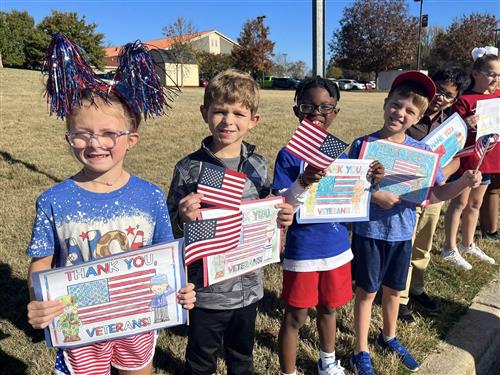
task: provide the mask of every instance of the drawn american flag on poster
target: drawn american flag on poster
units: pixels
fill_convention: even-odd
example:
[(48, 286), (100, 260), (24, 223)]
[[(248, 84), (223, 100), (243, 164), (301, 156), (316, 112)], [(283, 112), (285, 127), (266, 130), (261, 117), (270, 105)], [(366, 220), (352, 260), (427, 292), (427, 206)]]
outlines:
[(151, 277), (155, 275), (155, 269), (150, 269), (104, 279), (72, 285), (67, 287), (68, 295), (74, 295), (78, 305), (78, 316), (83, 324), (90, 324), (135, 314), (145, 313), (150, 311), (150, 305), (153, 294), (150, 288), (150, 283)]
[(244, 257), (249, 257), (261, 253), (264, 246), (270, 241), (267, 237), (267, 231), (269, 224), (268, 220), (265, 222), (261, 222), (243, 225), (242, 236), (241, 234), (240, 243), (237, 248), (226, 253), (225, 260), (227, 263), (237, 261)]
[(201, 220), (190, 222), (185, 224), (184, 238), (185, 242), (185, 263), (187, 267), (193, 262), (204, 257), (221, 253), (231, 250), (237, 247), (239, 243), (243, 217), (242, 212), (240, 211), (231, 215), (214, 219)]
[(325, 130), (304, 119), (299, 126), (286, 146), (287, 150), (305, 162), (319, 169), (325, 169), (339, 156), (344, 152), (348, 144), (335, 137)]
[[(315, 203), (321, 205), (346, 204), (351, 204), (354, 193), (354, 188), (356, 184), (361, 178), (361, 176), (326, 176), (328, 177), (323, 177), (318, 186), (315, 199)], [(333, 189), (326, 186), (322, 192), (322, 184), (329, 185), (333, 185)]]
[(388, 169), (386, 167), (384, 179), (389, 180), (401, 185), (406, 186), (411, 186), (411, 181), (419, 178), (423, 176), (417, 175), (417, 171), (420, 167), (420, 165), (403, 159), (395, 158), (392, 168)]
[(208, 163), (203, 163), (198, 180), (197, 192), (203, 194), (202, 202), (219, 207), (223, 207), (238, 210), (241, 203), (242, 196), (246, 179), (246, 174), (228, 169)]

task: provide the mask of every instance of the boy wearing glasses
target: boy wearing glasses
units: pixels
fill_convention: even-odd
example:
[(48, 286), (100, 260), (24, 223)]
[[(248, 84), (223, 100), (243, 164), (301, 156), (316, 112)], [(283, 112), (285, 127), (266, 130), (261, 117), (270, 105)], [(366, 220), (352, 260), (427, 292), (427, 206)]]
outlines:
[[(283, 283), (282, 298), (286, 304), (285, 313), (279, 335), (279, 354), (281, 375), (295, 374), (298, 334), (307, 317), (309, 308), (316, 308), (320, 350), (317, 366), (319, 375), (344, 375), (344, 369), (335, 357), (336, 309), (350, 301), (352, 296), (351, 262), (353, 255), (350, 247), (348, 231), (344, 223), (298, 224), (295, 219), (287, 232), (283, 265)], [(305, 118), (323, 129), (329, 129), (339, 110), (337, 106), (340, 95), (338, 88), (334, 82), (318, 77), (305, 78), (299, 85), (295, 94), (296, 105), (292, 109), (300, 121)], [(301, 160), (282, 148), (277, 157), (273, 185), (273, 192), (286, 197), (286, 202), (297, 208), (304, 202), (306, 192), (310, 185), (320, 180), (327, 172), (307, 166), (300, 174)], [(380, 176), (384, 168), (378, 163), (373, 163), (371, 173)]]
[[(427, 294), (424, 287), (424, 274), (430, 260), (430, 253), (433, 242), (433, 236), (437, 226), (441, 209), (445, 202), (439, 202), (425, 207), (416, 207), (417, 220), (413, 239), (412, 256), (405, 290), (401, 292), (401, 297), (398, 318), (401, 322), (411, 323), (415, 322), (412, 312), (407, 306), (410, 299), (432, 313), (439, 309), (438, 303)], [(460, 68), (446, 68), (435, 73), (432, 78), (436, 86), (436, 94), (419, 122), (406, 130), (406, 134), (419, 141), (424, 138), (441, 124), (451, 113), (451, 107), (467, 88), (470, 83), (469, 75)], [(460, 165), (459, 159), (454, 159), (442, 169), (445, 180), (456, 171)]]

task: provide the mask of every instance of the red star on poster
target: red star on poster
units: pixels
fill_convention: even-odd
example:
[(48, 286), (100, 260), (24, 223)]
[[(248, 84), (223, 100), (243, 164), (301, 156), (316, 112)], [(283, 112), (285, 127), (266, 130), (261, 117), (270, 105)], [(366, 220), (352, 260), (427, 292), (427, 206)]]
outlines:
[(135, 228), (134, 228), (130, 226), (126, 229), (127, 233), (128, 234), (132, 234), (133, 236), (134, 232)]
[(83, 239), (88, 239), (88, 233), (86, 232), (82, 232), (79, 236)]

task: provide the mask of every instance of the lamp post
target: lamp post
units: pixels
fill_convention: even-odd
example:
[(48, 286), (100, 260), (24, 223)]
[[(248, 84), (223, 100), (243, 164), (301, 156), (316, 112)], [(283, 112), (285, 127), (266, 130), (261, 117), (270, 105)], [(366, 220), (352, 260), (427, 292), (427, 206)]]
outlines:
[(422, 16), (423, 0), (413, 0), (420, 3), (419, 23), (418, 32), (418, 38), (417, 57), (417, 69), (419, 72), (420, 68), (420, 60), (421, 40), (422, 20)]
[(494, 41), (495, 43), (495, 47), (498, 47), (496, 48), (500, 47), (500, 41), (498, 41), (498, 37), (497, 39), (498, 33), (500, 30), (499, 28), (496, 28), (495, 31), (495, 37)]

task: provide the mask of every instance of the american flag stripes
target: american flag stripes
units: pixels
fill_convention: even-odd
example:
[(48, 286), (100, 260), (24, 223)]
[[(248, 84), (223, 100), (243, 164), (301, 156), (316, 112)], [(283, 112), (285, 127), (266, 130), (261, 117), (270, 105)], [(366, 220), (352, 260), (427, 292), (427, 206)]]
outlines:
[(352, 198), (354, 194), (354, 188), (356, 184), (361, 178), (361, 176), (327, 176), (322, 179), (326, 179), (327, 185), (333, 184), (333, 188), (326, 188), (323, 192), (321, 189), (323, 180), (322, 180), (317, 188), (315, 203), (321, 205), (344, 204), (349, 204), (352, 202)]
[[(65, 353), (72, 367), (72, 374), (104, 374), (108, 373), (110, 368), (109, 363), (111, 358), (119, 358), (120, 363), (115, 363), (128, 368), (135, 368), (143, 366), (149, 362), (154, 352), (155, 342), (155, 332), (148, 332), (137, 335), (100, 342), (73, 348)], [(56, 369), (58, 374), (65, 373), (64, 368), (59, 362), (59, 355), (56, 359)]]
[(240, 260), (243, 257), (249, 257), (261, 253), (264, 246), (270, 241), (267, 236), (267, 233), (269, 222), (260, 222), (244, 225), (241, 238), (241, 241), (237, 248), (226, 253), (225, 260), (228, 263)]
[(150, 283), (151, 277), (155, 275), (155, 269), (149, 269), (132, 273), (89, 282), (68, 286), (68, 295), (74, 295), (78, 303), (78, 314), (79, 318), (83, 324), (90, 324), (118, 318), (134, 314), (138, 314), (151, 311), (150, 305), (153, 294), (150, 288)]
[(417, 171), (421, 165), (402, 159), (396, 158), (393, 165), (391, 169), (385, 168), (385, 175), (384, 179), (386, 179), (398, 184), (406, 186), (410, 186), (411, 185), (410, 181), (422, 177), (422, 176), (417, 175)]
[(213, 219), (199, 220), (186, 223), (184, 232), (185, 248), (185, 263), (187, 267), (193, 262), (204, 257), (226, 252), (237, 247), (239, 243), (242, 225), (243, 216), (241, 210), (236, 213), (228, 216)]
[(242, 196), (246, 179), (246, 174), (228, 169), (208, 163), (203, 163), (198, 180), (197, 192), (203, 194), (202, 202), (219, 207), (223, 207), (238, 210), (241, 203)]
[(335, 137), (323, 129), (304, 119), (299, 126), (286, 146), (287, 150), (305, 162), (319, 169), (325, 169), (347, 148), (348, 144)]
[[(466, 147), (457, 153), (454, 157), (459, 158), (474, 155), (478, 160), (482, 158), (483, 154), (491, 151), (495, 147), (498, 142), (499, 138), (499, 134), (490, 134), (492, 135), (487, 135), (479, 138), (474, 145), (469, 145), (471, 146)], [(486, 147), (489, 137), (491, 139), (486, 151)]]

